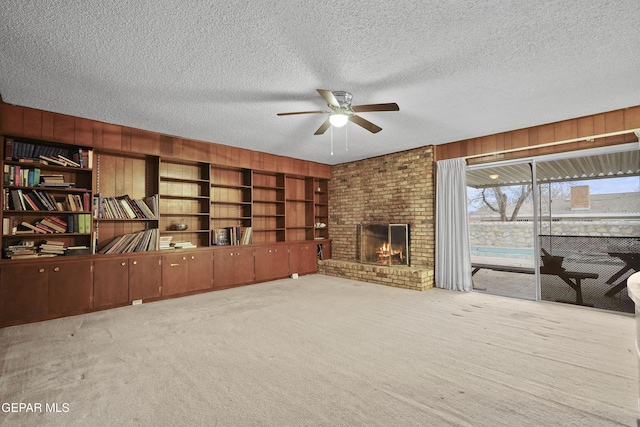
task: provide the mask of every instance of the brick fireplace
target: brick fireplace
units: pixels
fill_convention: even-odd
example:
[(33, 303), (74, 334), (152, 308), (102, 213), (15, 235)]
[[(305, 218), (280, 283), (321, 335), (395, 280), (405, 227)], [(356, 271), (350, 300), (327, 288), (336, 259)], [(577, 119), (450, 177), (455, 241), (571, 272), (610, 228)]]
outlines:
[[(433, 172), (433, 145), (421, 148), (333, 166), (331, 179), (329, 183), (329, 237), (332, 241), (332, 259), (319, 261), (319, 273), (391, 286), (419, 290), (425, 290), (433, 287), (433, 267), (435, 259), (434, 187)], [(361, 236), (359, 232), (361, 224), (411, 224), (407, 265), (393, 265), (374, 262), (370, 264), (361, 263)]]

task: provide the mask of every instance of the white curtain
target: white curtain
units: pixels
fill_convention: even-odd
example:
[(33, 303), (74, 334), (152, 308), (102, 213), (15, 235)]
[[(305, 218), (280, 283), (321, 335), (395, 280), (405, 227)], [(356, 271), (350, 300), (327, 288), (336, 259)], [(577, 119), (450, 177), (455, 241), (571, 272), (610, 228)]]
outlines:
[(467, 213), (466, 164), (464, 159), (437, 161), (436, 214), (436, 249), (435, 282), (437, 287), (450, 290), (467, 291), (472, 291), (471, 263), (470, 258)]

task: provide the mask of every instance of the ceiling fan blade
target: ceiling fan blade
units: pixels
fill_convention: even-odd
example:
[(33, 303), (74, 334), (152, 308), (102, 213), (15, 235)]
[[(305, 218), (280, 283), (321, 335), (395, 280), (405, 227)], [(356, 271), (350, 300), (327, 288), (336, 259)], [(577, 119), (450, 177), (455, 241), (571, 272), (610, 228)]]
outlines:
[(399, 111), (399, 106), (395, 103), (386, 103), (384, 104), (372, 104), (364, 105), (352, 106), (352, 110), (355, 112), (362, 112), (385, 111)]
[(277, 113), (278, 116), (297, 115), (302, 114), (321, 114), (326, 112), (324, 111), (306, 111), (302, 112), (291, 112), (281, 113)]
[(368, 121), (357, 115), (350, 115), (348, 120), (360, 126), (373, 133), (377, 133), (383, 129), (380, 127)]
[(315, 135), (320, 135), (325, 133), (326, 131), (330, 126), (330, 121), (328, 117), (323, 124), (318, 128), (314, 134)]
[(317, 91), (325, 100), (329, 106), (336, 107), (340, 107), (340, 105), (333, 93), (333, 92), (329, 90), (317, 89)]

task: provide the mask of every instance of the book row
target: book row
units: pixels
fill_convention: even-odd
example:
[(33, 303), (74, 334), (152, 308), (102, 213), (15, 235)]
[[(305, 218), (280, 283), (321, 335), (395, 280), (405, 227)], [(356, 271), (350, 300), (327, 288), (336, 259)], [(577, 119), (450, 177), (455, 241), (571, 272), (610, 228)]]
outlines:
[(115, 238), (99, 251), (99, 253), (104, 254), (138, 252), (152, 251), (159, 250), (159, 230), (156, 228), (139, 232), (122, 235)]
[(6, 153), (5, 160), (14, 160), (37, 163), (52, 164), (69, 167), (82, 168), (92, 168), (93, 151), (89, 149), (77, 148), (65, 148), (47, 145), (36, 144), (7, 138), (5, 152)]
[(247, 245), (252, 243), (252, 227), (239, 227), (235, 226), (233, 227), (228, 227), (214, 230), (213, 241), (213, 245)]
[(76, 184), (72, 182), (65, 182), (64, 175), (60, 174), (43, 174), (41, 168), (26, 168), (19, 165), (10, 165), (4, 164), (3, 180), (4, 186), (16, 186), (33, 187), (37, 186), (50, 187), (60, 187), (67, 188), (72, 187)]
[(46, 216), (41, 219), (30, 222), (21, 220), (11, 216), (3, 218), (3, 235), (37, 234), (38, 233), (44, 234), (63, 233), (73, 233), (88, 234), (92, 232), (92, 227), (90, 214), (70, 214), (65, 217), (66, 221), (57, 216)]
[(24, 191), (21, 189), (4, 189), (3, 190), (3, 210), (44, 211), (75, 212), (90, 212), (90, 193), (76, 194), (67, 193), (61, 194), (56, 194), (55, 192), (38, 190)]
[(93, 202), (94, 208), (94, 217), (105, 219), (133, 219), (137, 218), (144, 219), (157, 219), (158, 213), (158, 194), (142, 199), (133, 199), (128, 195), (124, 195), (116, 197), (103, 197), (99, 194), (94, 196)]

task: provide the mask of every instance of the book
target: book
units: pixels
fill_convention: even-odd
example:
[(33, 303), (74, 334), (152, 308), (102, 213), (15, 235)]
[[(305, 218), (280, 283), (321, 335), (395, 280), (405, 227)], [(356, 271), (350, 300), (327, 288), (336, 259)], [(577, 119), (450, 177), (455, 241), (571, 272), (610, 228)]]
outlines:
[(230, 231), (226, 229), (217, 229), (215, 230), (214, 231), (214, 235), (213, 244), (216, 245), (229, 245), (230, 243), (229, 236), (228, 232)]
[(31, 230), (35, 233), (40, 233), (45, 234), (48, 232), (43, 229), (39, 228), (35, 225), (29, 223), (25, 221), (24, 221), (20, 224), (30, 230)]

